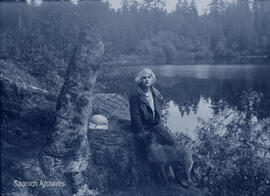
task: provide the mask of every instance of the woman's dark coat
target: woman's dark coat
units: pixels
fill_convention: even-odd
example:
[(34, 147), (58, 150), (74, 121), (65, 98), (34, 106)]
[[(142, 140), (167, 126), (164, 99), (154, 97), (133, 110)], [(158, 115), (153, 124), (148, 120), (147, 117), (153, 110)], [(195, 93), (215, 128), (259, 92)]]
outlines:
[[(131, 95), (129, 100), (130, 104), (131, 124), (131, 131), (135, 133), (138, 136), (145, 137), (148, 133), (153, 134), (156, 136), (157, 140), (160, 144), (164, 144), (173, 145), (174, 141), (172, 137), (169, 133), (163, 126), (161, 123), (161, 105), (163, 98), (159, 92), (156, 88), (152, 86), (151, 89), (153, 97), (155, 109), (155, 117), (153, 120), (153, 113), (148, 101), (147, 100), (145, 94), (142, 89), (138, 86), (135, 94)], [(143, 139), (147, 139), (145, 138), (140, 138)]]

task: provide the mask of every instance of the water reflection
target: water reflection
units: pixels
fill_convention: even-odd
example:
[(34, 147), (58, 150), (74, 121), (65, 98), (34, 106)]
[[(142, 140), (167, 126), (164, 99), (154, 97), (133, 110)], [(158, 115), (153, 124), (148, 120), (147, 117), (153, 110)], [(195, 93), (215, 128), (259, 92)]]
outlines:
[(155, 72), (158, 76), (165, 77), (171, 77), (175, 76), (184, 77), (192, 77), (200, 79), (217, 78), (224, 79), (240, 77), (248, 78), (252, 78), (255, 70), (255, 72), (260, 69), (265, 69), (265, 66), (247, 65), (180, 65), (182, 66), (176, 65), (168, 65), (159, 67), (155, 66), (150, 66)]
[(166, 109), (164, 109), (165, 123), (165, 124), (170, 130), (173, 133), (180, 131), (181, 132), (187, 136), (192, 139), (195, 139), (196, 135), (194, 131), (198, 124), (198, 119), (200, 118), (206, 121), (213, 116), (213, 110), (211, 106), (211, 100), (209, 99), (207, 100), (202, 97), (201, 97), (197, 106), (197, 109), (195, 110), (191, 107), (180, 106), (178, 105), (172, 100), (166, 103)]

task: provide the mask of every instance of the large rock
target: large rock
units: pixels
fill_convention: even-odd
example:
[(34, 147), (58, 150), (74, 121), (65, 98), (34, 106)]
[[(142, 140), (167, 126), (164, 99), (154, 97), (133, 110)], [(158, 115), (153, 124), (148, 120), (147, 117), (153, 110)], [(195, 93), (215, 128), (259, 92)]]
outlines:
[[(33, 156), (33, 153), (37, 153), (38, 147), (45, 143), (53, 118), (56, 104), (57, 96), (46, 90), (41, 88), (38, 84), (37, 79), (26, 73), (13, 64), (0, 61), (1, 73), (0, 79), (1, 91), (1, 139), (5, 142), (1, 142), (3, 149), (8, 149), (7, 155), (15, 157), (19, 159)], [(5, 150), (1, 151), (5, 154)]]
[(117, 94), (108, 94), (100, 93), (93, 96), (93, 113), (101, 114), (105, 115), (108, 119), (117, 119), (130, 120), (129, 109), (129, 104), (127, 98)]
[[(23, 158), (32, 157), (38, 153), (41, 146), (46, 143), (46, 139), (48, 138), (53, 122), (58, 95), (54, 91), (52, 92), (41, 88), (38, 84), (37, 79), (22, 70), (12, 63), (0, 61), (1, 73), (0, 85), (1, 85), (1, 130), (2, 145), (4, 149), (8, 149), (7, 153), (10, 157), (13, 155), (19, 159)], [(121, 95), (113, 94), (106, 94), (101, 93), (93, 95), (93, 113), (105, 115), (109, 120), (109, 125), (111, 129), (118, 122), (129, 120), (129, 108), (127, 99)], [(2, 150), (3, 154), (5, 154), (6, 150)], [(120, 123), (119, 126), (125, 125)]]

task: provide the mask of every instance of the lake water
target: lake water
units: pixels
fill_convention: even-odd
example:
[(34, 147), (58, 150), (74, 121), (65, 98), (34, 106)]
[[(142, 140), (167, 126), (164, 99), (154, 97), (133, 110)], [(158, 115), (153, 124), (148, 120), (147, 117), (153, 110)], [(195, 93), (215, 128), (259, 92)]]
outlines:
[[(164, 65), (162, 66), (147, 66), (156, 73), (157, 81), (156, 86), (165, 98), (164, 112), (166, 119), (166, 124), (172, 132), (180, 131), (193, 139), (195, 135), (194, 130), (199, 124), (198, 118), (206, 120), (214, 116), (219, 109), (223, 107), (227, 107), (233, 110), (237, 108), (240, 104), (240, 97), (243, 91), (253, 90), (264, 94), (260, 106), (256, 109), (260, 118), (270, 117), (270, 65)], [(136, 89), (136, 85), (134, 81), (134, 76), (142, 69), (146, 66), (122, 66), (116, 67), (113, 71), (102, 76), (100, 81), (104, 86), (103, 91), (110, 93), (118, 93), (127, 96)]]

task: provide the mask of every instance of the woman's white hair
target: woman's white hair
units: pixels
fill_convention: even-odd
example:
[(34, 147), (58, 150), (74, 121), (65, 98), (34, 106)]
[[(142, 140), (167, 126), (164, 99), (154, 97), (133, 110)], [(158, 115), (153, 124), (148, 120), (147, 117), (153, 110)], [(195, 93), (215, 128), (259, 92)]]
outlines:
[(144, 69), (139, 72), (135, 78), (135, 82), (137, 83), (141, 83), (141, 81), (142, 77), (146, 75), (150, 75), (151, 76), (153, 80), (153, 84), (155, 83), (156, 79), (156, 77), (152, 70), (148, 68), (146, 68)]

